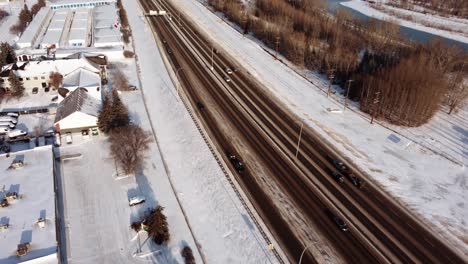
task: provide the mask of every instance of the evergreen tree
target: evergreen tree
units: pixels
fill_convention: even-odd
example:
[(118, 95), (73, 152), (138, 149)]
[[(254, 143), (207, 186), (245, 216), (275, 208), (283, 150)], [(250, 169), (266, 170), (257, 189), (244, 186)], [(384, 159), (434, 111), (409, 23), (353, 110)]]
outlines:
[(130, 121), (129, 114), (127, 107), (124, 105), (119, 96), (117, 90), (114, 89), (112, 95), (112, 105), (111, 109), (112, 115), (112, 120), (110, 129), (112, 130), (113, 128), (122, 127), (129, 125)]
[(111, 128), (112, 116), (112, 107), (110, 99), (110, 96), (108, 92), (106, 92), (104, 100), (102, 109), (98, 116), (98, 125), (99, 129), (105, 133), (109, 132)]
[(0, 43), (0, 67), (5, 65), (8, 64), (13, 63), (17, 61), (15, 52), (14, 50), (9, 43), (5, 42), (1, 42), (3, 43)]
[(32, 14), (27, 5), (25, 4), (24, 3), (24, 7), (21, 11), (19, 15), (19, 19), (21, 24), (25, 25), (25, 28), (32, 20)]
[(158, 206), (154, 209), (153, 209), (147, 221), (149, 229), (149, 234), (157, 244), (161, 245), (163, 243), (169, 241), (170, 237), (167, 219), (163, 212), (164, 207)]
[(23, 84), (14, 73), (13, 71), (10, 71), (9, 75), (8, 80), (10, 84), (11, 93), (13, 96), (20, 97), (24, 95), (24, 91), (25, 89), (23, 85)]

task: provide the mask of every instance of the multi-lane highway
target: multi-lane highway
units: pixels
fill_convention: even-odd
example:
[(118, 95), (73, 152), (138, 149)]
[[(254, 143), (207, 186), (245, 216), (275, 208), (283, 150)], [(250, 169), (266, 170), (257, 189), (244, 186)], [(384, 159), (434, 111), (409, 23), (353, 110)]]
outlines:
[[(337, 170), (330, 160), (340, 159), (340, 155), (311, 129), (304, 125), (302, 133), (300, 119), (287, 109), (233, 59), (199, 32), (194, 24), (165, 0), (139, 0), (145, 10), (166, 10), (170, 15), (149, 18), (181, 83), (183, 96), (196, 112), (203, 125), (225, 160), (229, 163), (228, 153), (233, 154), (245, 162), (246, 170), (239, 174), (232, 168), (237, 180), (249, 197), (262, 218), (281, 245), (291, 262), (297, 262), (304, 247), (314, 243), (315, 250), (307, 250), (303, 263), (319, 262), (327, 257), (317, 254), (330, 255), (327, 251), (321, 251), (317, 238), (322, 237), (335, 249), (341, 261), (357, 263), (462, 263), (466, 261), (405, 210), (356, 170), (353, 172), (365, 182), (361, 190), (346, 179), (342, 184), (329, 175)], [(350, 231), (344, 232), (330, 219), (330, 213), (337, 215), (347, 223)], [(304, 223), (316, 233), (311, 234), (299, 226)], [(299, 152), (296, 159), (296, 150), (300, 133), (301, 140)], [(225, 67), (229, 67), (235, 72), (228, 74)], [(297, 215), (302, 221), (293, 221)], [(277, 197), (284, 197), (284, 203)]]

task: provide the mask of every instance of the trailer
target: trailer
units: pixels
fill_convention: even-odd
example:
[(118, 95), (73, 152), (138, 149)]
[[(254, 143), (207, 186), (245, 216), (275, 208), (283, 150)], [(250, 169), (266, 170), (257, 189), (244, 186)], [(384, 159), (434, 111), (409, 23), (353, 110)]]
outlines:
[(167, 13), (166, 11), (162, 10), (150, 10), (148, 14), (150, 16), (159, 16), (166, 15)]

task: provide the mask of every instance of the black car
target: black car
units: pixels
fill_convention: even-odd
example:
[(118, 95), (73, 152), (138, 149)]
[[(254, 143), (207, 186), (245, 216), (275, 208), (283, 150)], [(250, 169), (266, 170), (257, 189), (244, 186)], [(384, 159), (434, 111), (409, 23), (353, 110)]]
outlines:
[(348, 228), (345, 222), (338, 216), (330, 210), (328, 209), (324, 209), (325, 214), (343, 231), (348, 231)]
[(339, 182), (344, 182), (344, 177), (340, 174), (337, 172), (332, 172), (331, 175), (333, 178)]
[(205, 105), (201, 102), (196, 102), (197, 107), (201, 110), (203, 110), (205, 107)]
[(234, 155), (230, 155), (229, 158), (235, 169), (240, 173), (242, 173), (245, 169), (245, 168), (242, 162)]

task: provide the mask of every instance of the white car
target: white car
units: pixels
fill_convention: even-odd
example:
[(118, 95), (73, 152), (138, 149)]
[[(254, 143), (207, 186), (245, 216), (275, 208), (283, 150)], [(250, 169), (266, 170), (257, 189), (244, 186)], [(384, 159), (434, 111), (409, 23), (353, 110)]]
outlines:
[(230, 75), (231, 74), (233, 73), (231, 69), (227, 67), (226, 66), (225, 71), (226, 73)]
[(145, 198), (141, 196), (134, 196), (136, 197), (131, 197), (129, 200), (129, 206), (132, 206), (140, 204), (145, 202)]
[(68, 144), (72, 144), (73, 140), (72, 138), (72, 134), (69, 132), (67, 132), (66, 135), (66, 143)]
[(224, 80), (227, 82), (230, 82), (231, 80), (228, 76), (224, 76)]
[(26, 131), (20, 130), (12, 130), (12, 131), (8, 133), (8, 137), (11, 139), (13, 139), (20, 136), (26, 136), (28, 133)]

